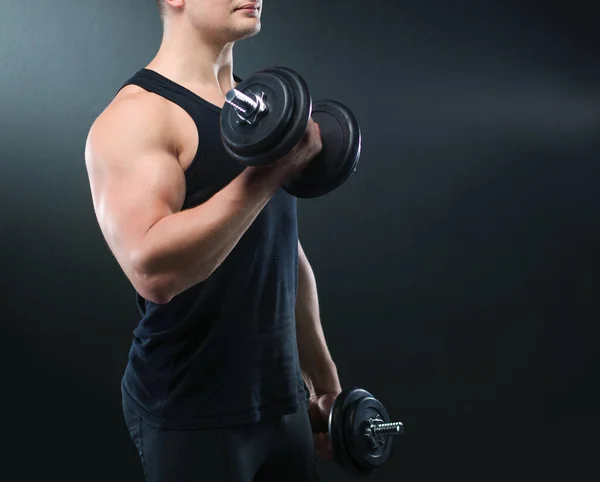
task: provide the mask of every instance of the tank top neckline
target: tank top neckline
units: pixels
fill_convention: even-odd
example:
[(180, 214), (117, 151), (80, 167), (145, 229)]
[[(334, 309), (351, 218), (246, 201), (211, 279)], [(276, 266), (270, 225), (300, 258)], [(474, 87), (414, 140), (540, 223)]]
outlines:
[[(139, 71), (158, 80), (174, 89), (179, 91), (194, 100), (204, 105), (204, 106), (220, 115), (223, 109), (220, 107), (208, 101), (194, 92), (180, 84), (179, 84), (157, 72), (151, 69), (143, 68)], [(234, 80), (239, 84), (242, 80), (234, 74)]]

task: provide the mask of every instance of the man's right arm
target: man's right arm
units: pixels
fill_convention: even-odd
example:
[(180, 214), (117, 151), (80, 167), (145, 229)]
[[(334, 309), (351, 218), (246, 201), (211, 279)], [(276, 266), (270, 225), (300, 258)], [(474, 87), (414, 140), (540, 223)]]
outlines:
[(185, 175), (179, 163), (167, 122), (161, 122), (160, 106), (155, 99), (125, 99), (107, 109), (92, 126), (86, 146), (86, 163), (95, 211), (102, 232), (115, 258), (134, 287), (144, 298), (160, 304), (167, 303), (175, 296), (207, 278), (226, 258), (275, 192), (285, 181), (282, 170), (263, 168), (248, 168), (228, 185), (203, 204), (189, 210), (181, 211), (185, 195)]

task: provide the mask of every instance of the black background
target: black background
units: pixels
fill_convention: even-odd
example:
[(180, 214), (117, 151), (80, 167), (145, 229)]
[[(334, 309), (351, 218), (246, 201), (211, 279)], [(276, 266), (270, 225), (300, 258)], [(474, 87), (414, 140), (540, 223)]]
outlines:
[[(344, 385), (359, 385), (373, 392), (408, 431), (388, 465), (370, 480), (430, 481), (454, 476), (463, 480), (539, 480), (563, 475), (570, 481), (597, 480), (600, 421), (599, 247), (600, 11), (594, 2), (470, 1), (427, 0), (419, 2), (266, 0), (261, 34), (235, 47), (236, 72), (243, 77), (263, 67), (282, 63), (303, 73), (316, 99), (331, 97), (350, 105), (362, 125), (363, 153), (357, 174), (339, 190), (323, 198), (300, 202), (300, 237), (317, 277), (324, 329)], [(159, 47), (161, 31), (154, 0), (4, 2), (0, 8), (0, 244), (2, 256), (1, 343), (3, 439), (2, 480), (141, 481), (141, 471), (121, 417), (119, 382), (137, 317), (133, 292), (105, 245), (94, 216), (84, 163), (84, 146), (88, 128), (125, 80), (150, 60)], [(323, 464), (323, 480), (352, 480), (333, 464)]]

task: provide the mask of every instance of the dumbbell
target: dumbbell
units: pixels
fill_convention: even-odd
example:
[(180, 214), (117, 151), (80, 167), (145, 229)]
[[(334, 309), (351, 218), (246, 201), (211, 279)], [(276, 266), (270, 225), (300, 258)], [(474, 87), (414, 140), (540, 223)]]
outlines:
[(320, 126), (323, 148), (321, 153), (313, 159), (301, 174), (283, 186), (288, 193), (299, 198), (311, 198), (324, 195), (339, 187), (355, 172), (360, 157), (362, 142), (360, 127), (355, 117), (348, 107), (338, 101), (326, 100), (313, 103), (309, 89), (303, 77), (292, 69), (284, 67), (271, 67), (255, 73), (226, 94), (226, 103), (222, 111), (220, 121), (221, 138), (226, 151), (234, 159), (246, 166), (263, 166), (273, 163), (287, 154), (303, 138), (311, 116)]
[(388, 412), (381, 402), (366, 390), (359, 388), (352, 388), (342, 391), (336, 398), (329, 415), (329, 435), (335, 461), (348, 473), (359, 476), (367, 476), (373, 474), (388, 461), (392, 453), (394, 438), (404, 434), (403, 424), (399, 422), (391, 422)]

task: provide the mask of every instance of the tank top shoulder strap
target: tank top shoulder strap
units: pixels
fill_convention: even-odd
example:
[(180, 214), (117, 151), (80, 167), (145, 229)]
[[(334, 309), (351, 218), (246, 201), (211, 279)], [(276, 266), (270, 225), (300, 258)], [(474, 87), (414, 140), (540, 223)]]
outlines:
[[(207, 109), (220, 115), (222, 109), (215, 105), (207, 101), (190, 90), (152, 70), (143, 68), (122, 85), (119, 91), (129, 85), (136, 85), (148, 91), (161, 96), (181, 107), (197, 122), (198, 108), (202, 110)], [(235, 76), (236, 82), (240, 80)]]
[[(186, 198), (184, 204), (184, 208), (199, 204), (207, 199), (226, 184), (243, 170), (243, 166), (229, 157), (226, 152), (220, 139), (220, 122), (221, 108), (209, 102), (185, 87), (150, 69), (141, 69), (122, 85), (119, 91), (129, 85), (136, 85), (147, 91), (158, 95), (179, 106), (188, 114), (195, 124), (198, 132), (199, 141), (196, 153), (185, 171), (186, 185)], [(240, 79), (234, 75), (235, 81), (239, 83)]]

